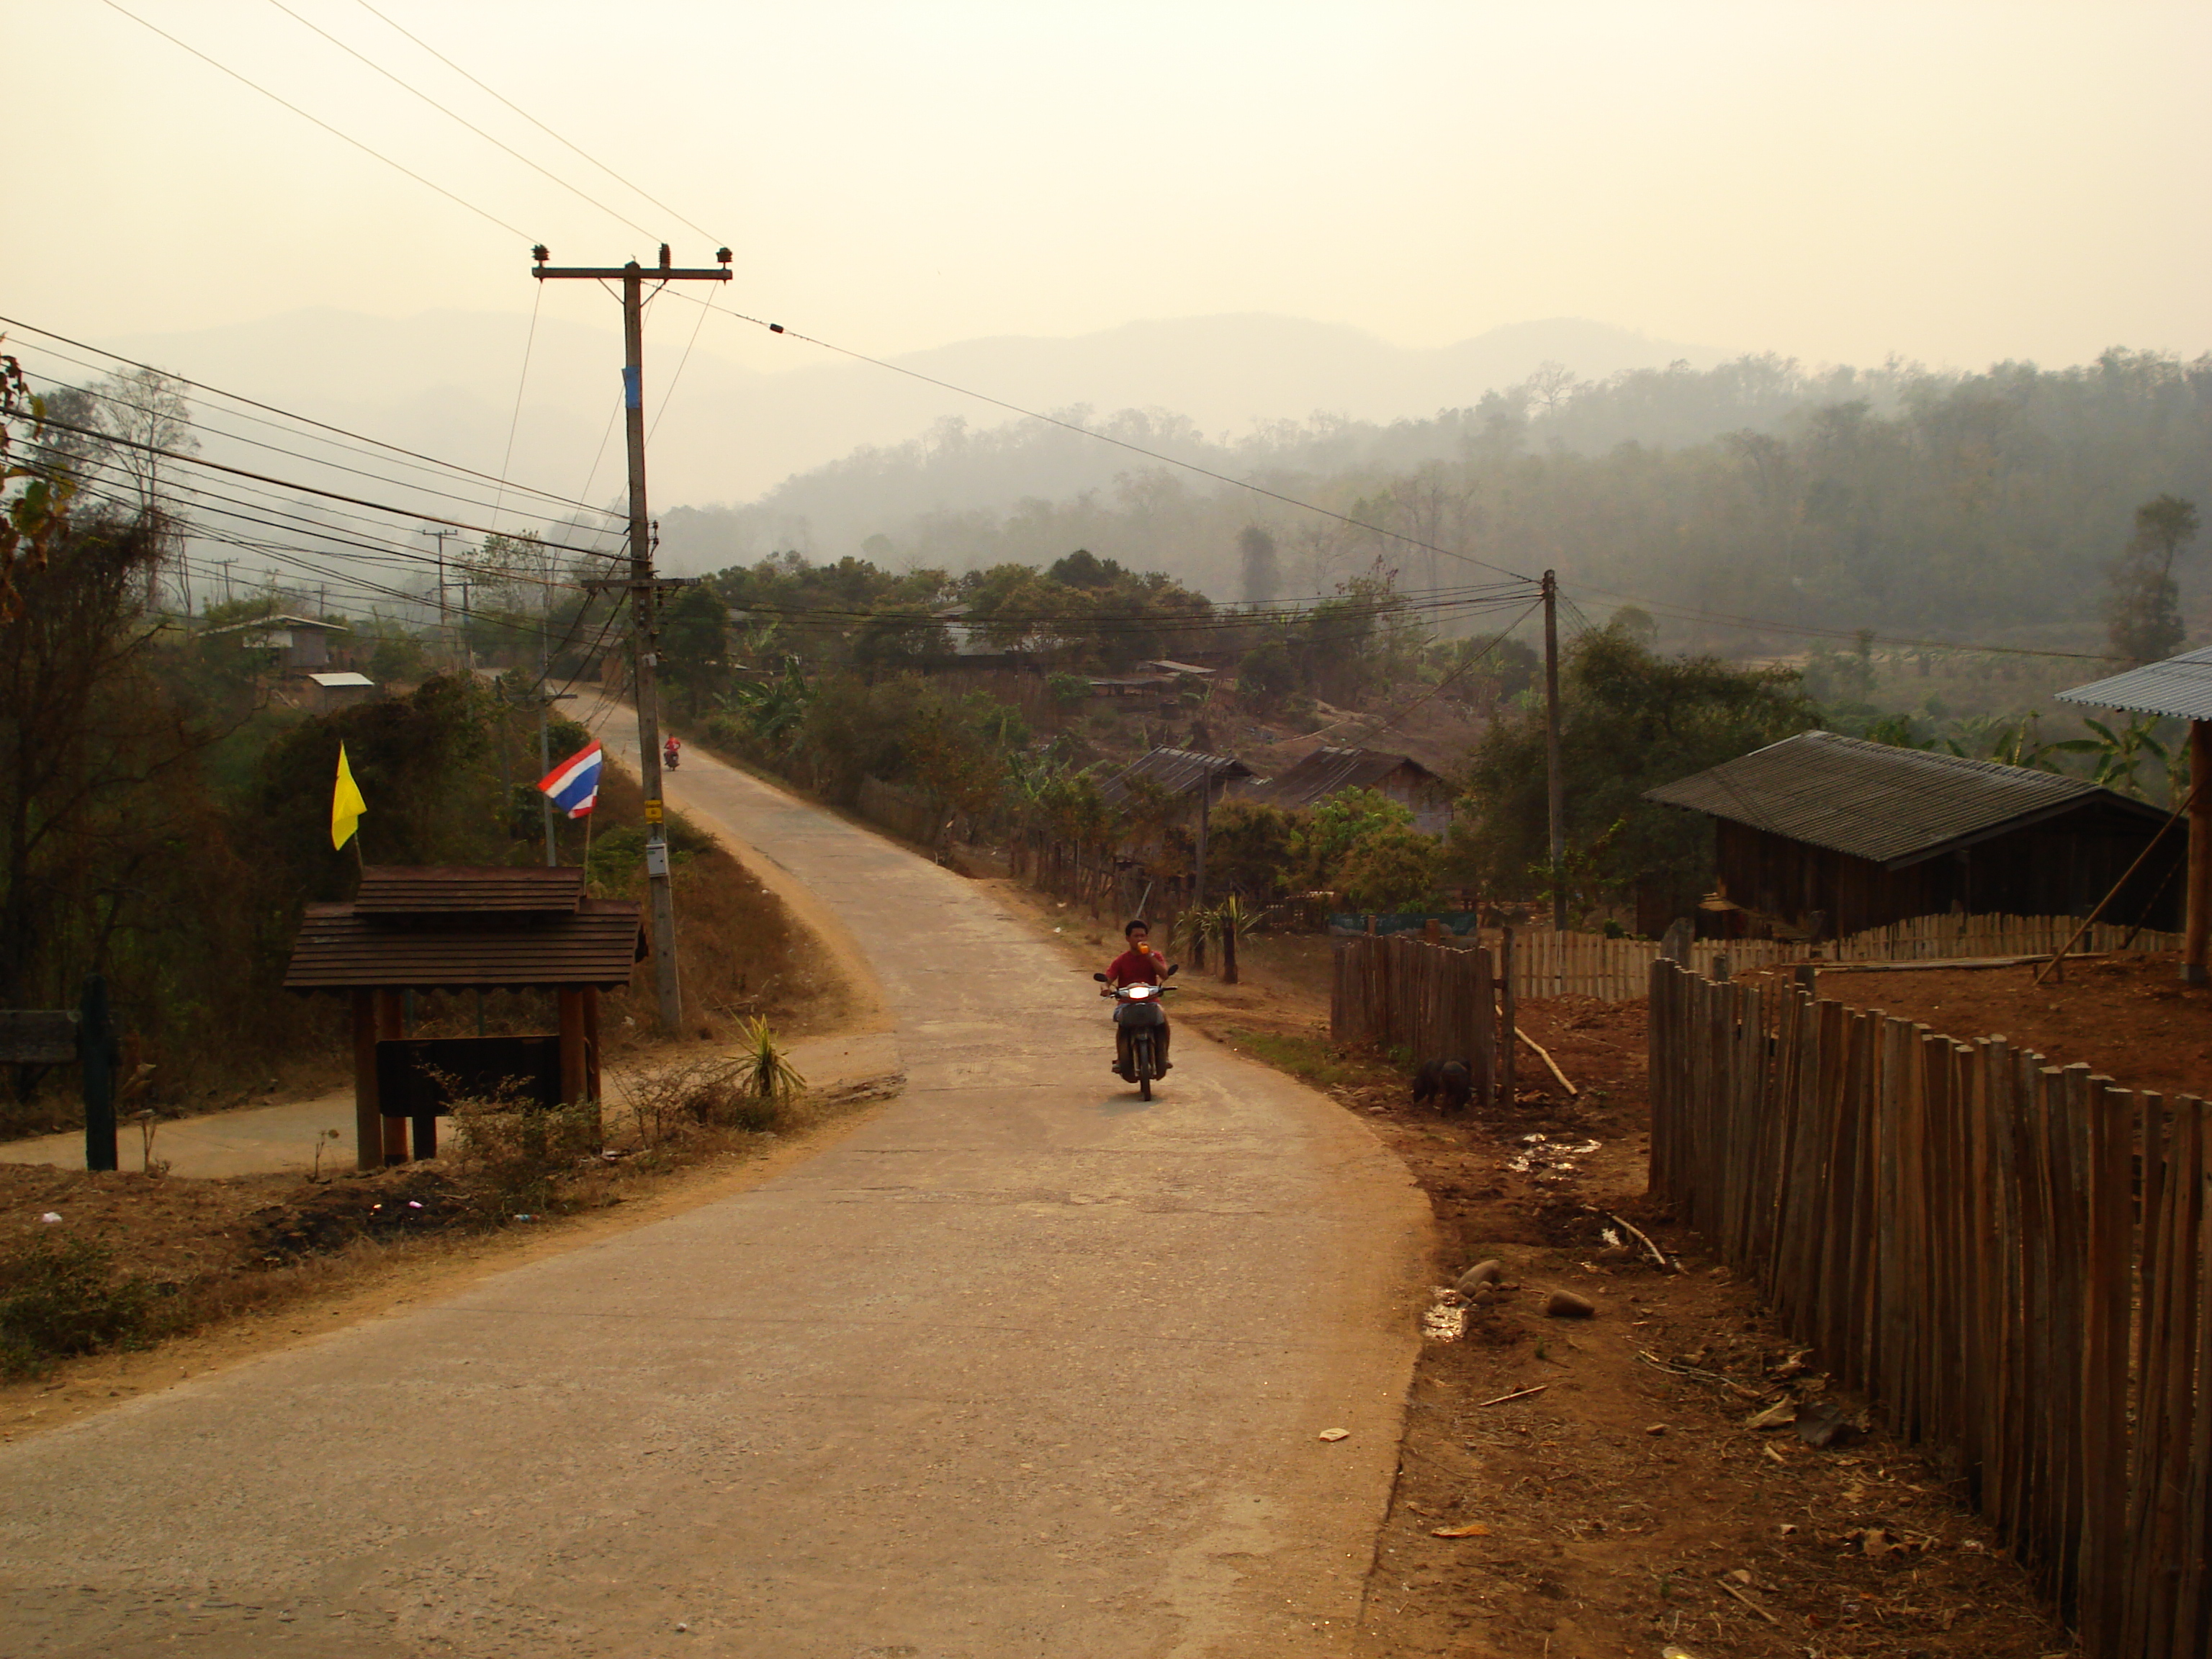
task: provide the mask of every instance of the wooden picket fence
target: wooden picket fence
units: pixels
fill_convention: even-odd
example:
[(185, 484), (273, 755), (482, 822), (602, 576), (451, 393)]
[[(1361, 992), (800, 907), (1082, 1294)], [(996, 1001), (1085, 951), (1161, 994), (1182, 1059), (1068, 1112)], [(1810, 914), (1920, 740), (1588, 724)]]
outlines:
[[(1713, 975), (1717, 960), (1725, 958), (1730, 975), (1819, 957), (1829, 962), (1913, 961), (2050, 955), (2066, 944), (2081, 923), (2075, 918), (1993, 915), (1920, 917), (1811, 945), (1797, 941), (1747, 939), (1694, 940), (1686, 964), (1700, 975)], [(1529, 927), (1516, 930), (1516, 988), (1524, 998), (1577, 995), (1609, 1000), (1641, 998), (1661, 946), (1653, 942)], [(2071, 948), (2076, 952), (2179, 951), (2181, 936), (2099, 922)], [(1485, 929), (1480, 937), (1495, 947), (1498, 930)]]
[(1781, 984), (1721, 983), (1658, 961), (1649, 981), (1653, 1188), (1761, 1287), (1778, 1319), (1842, 1382), (1874, 1397), (1900, 1437), (1955, 1447), (1971, 1496), (2080, 1632), (2090, 1659), (2201, 1659), (2212, 1650), (2212, 1319), (2207, 1185), (2212, 1176), (2212, 1128), (2203, 1101), (2129, 1091), (2079, 1065), (2057, 1068), (1995, 1036), (1966, 1042)]
[[(1914, 918), (1855, 934), (1820, 947), (1825, 955), (1841, 960), (1887, 961), (2049, 955), (2065, 946), (2081, 924), (2075, 917), (2027, 917), (1993, 914), (1961, 916), (1939, 915)], [(2177, 951), (2183, 945), (2181, 934), (2136, 929), (2125, 925), (2098, 921), (2070, 948), (2086, 953)]]
[(1489, 950), (1433, 945), (1410, 934), (1340, 939), (1332, 951), (1331, 1031), (1334, 1042), (1403, 1048), (1417, 1060), (1461, 1059), (1468, 1062), (1478, 1102), (1491, 1099), (1498, 1074), (1498, 991)]

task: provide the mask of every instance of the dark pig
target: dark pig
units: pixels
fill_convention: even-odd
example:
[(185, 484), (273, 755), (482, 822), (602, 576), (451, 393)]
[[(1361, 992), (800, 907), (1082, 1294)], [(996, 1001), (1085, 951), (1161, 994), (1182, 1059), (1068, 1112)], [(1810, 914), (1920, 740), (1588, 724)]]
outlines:
[(1447, 1113), (1465, 1109), (1472, 1095), (1471, 1070), (1463, 1060), (1425, 1060), (1416, 1071), (1413, 1085), (1413, 1101), (1417, 1105), (1436, 1099), (1441, 1110)]

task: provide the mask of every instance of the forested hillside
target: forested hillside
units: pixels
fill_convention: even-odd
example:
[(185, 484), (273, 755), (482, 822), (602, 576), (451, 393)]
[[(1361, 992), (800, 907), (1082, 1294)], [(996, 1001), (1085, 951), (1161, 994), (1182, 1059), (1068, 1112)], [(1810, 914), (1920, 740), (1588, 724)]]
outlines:
[[(1570, 588), (1605, 604), (1626, 597), (1658, 606), (1846, 628), (2089, 642), (2102, 636), (2099, 610), (2110, 563), (2127, 543), (2136, 504), (2164, 492), (2198, 500), (2212, 490), (2212, 362), (2114, 349), (2093, 364), (2053, 370), (2014, 362), (1969, 375), (1895, 367), (1814, 372), (1775, 357), (1748, 357), (1711, 369), (1635, 370), (1590, 383), (1548, 369), (1472, 407), (1386, 426), (1352, 422), (1286, 423), (1242, 444), (1218, 444), (1170, 413), (1067, 411), (1069, 419), (1136, 445), (1522, 573), (1555, 566)], [(662, 518), (666, 556), (691, 569), (722, 568), (794, 548), (821, 562), (863, 553), (880, 566), (970, 570), (1011, 562), (1044, 565), (1077, 546), (1223, 597), (1268, 599), (1325, 593), (1381, 556), (1415, 587), (1459, 580), (1466, 567), (1041, 421), (981, 430), (949, 422), (898, 448), (862, 450), (738, 508), (676, 509)], [(1257, 523), (1278, 546), (1272, 579), (1248, 580), (1238, 536)], [(2184, 564), (2185, 605), (2200, 580)]]

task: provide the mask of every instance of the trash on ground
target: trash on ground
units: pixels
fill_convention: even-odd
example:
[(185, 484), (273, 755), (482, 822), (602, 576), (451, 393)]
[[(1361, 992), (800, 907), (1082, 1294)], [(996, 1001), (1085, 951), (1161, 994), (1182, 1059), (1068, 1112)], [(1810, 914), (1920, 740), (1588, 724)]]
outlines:
[(1333, 1443), (1345, 1440), (1350, 1437), (1350, 1431), (1340, 1428), (1332, 1428), (1320, 1432), (1317, 1437), (1322, 1441)]
[(1473, 1522), (1462, 1525), (1431, 1528), (1431, 1535), (1441, 1539), (1454, 1539), (1492, 1535), (1491, 1528), (1483, 1523)]
[(1422, 1325), (1424, 1336), (1431, 1340), (1447, 1342), (1457, 1340), (1466, 1334), (1467, 1308), (1461, 1304), (1457, 1292), (1440, 1286), (1435, 1292), (1437, 1299), (1424, 1312)]
[(1572, 1160), (1600, 1150), (1601, 1143), (1593, 1139), (1577, 1142), (1564, 1139), (1556, 1141), (1538, 1132), (1522, 1137), (1523, 1150), (1507, 1160), (1505, 1168), (1516, 1173), (1531, 1174), (1540, 1181), (1572, 1172), (1576, 1167)]
[(43, 1213), (40, 1218), (41, 1224), (58, 1224), (63, 1222), (63, 1216), (58, 1212), (51, 1211)]

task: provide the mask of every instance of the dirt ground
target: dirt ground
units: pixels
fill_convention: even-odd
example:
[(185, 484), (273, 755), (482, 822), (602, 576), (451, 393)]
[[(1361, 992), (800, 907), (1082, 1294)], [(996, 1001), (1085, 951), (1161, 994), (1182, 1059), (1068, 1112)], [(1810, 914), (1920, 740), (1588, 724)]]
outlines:
[(2183, 987), (2175, 953), (2161, 952), (2069, 960), (2062, 978), (2033, 986), (2034, 965), (1972, 969), (1919, 969), (1870, 972), (1826, 968), (1817, 975), (1820, 995), (1926, 1024), (1961, 1042), (1996, 1035), (2042, 1054), (2054, 1066), (2086, 1062), (2124, 1087), (2205, 1097), (2212, 1095), (2212, 988)]
[[(1439, 1237), (1438, 1287), (1480, 1261), (1498, 1261), (1510, 1291), (1467, 1315), (1463, 1336), (1426, 1343), (1413, 1392), (1398, 1484), (1370, 1581), (1363, 1639), (1373, 1656), (1612, 1659), (1674, 1647), (1694, 1658), (2041, 1659), (2075, 1650), (1967, 1506), (1940, 1452), (1901, 1447), (1878, 1426), (1817, 1450), (1790, 1426), (1753, 1430), (1747, 1420), (1777, 1402), (1833, 1401), (1849, 1416), (1865, 1403), (1828, 1390), (1817, 1355), (1793, 1348), (1763, 1317), (1754, 1294), (1707, 1257), (1701, 1240), (1646, 1200), (1648, 1135), (1643, 1006), (1570, 998), (1522, 1004), (1522, 1023), (1579, 1091), (1571, 1100), (1524, 1048), (1518, 1099), (1510, 1109), (1452, 1117), (1412, 1105), (1405, 1076), (1375, 1057), (1337, 1051), (1327, 1040), (1328, 940), (1310, 936), (1248, 939), (1236, 988), (1186, 969), (1175, 1012), (1179, 1026), (1307, 1079), (1359, 1114), (1404, 1159), (1432, 1200)], [(1082, 959), (1115, 947), (1115, 924), (1007, 882), (993, 884)], [(1543, 1305), (1554, 1289), (1595, 1304), (1594, 1318), (1550, 1318)], [(1640, 1228), (1670, 1260), (1661, 1270), (1620, 1222)]]

